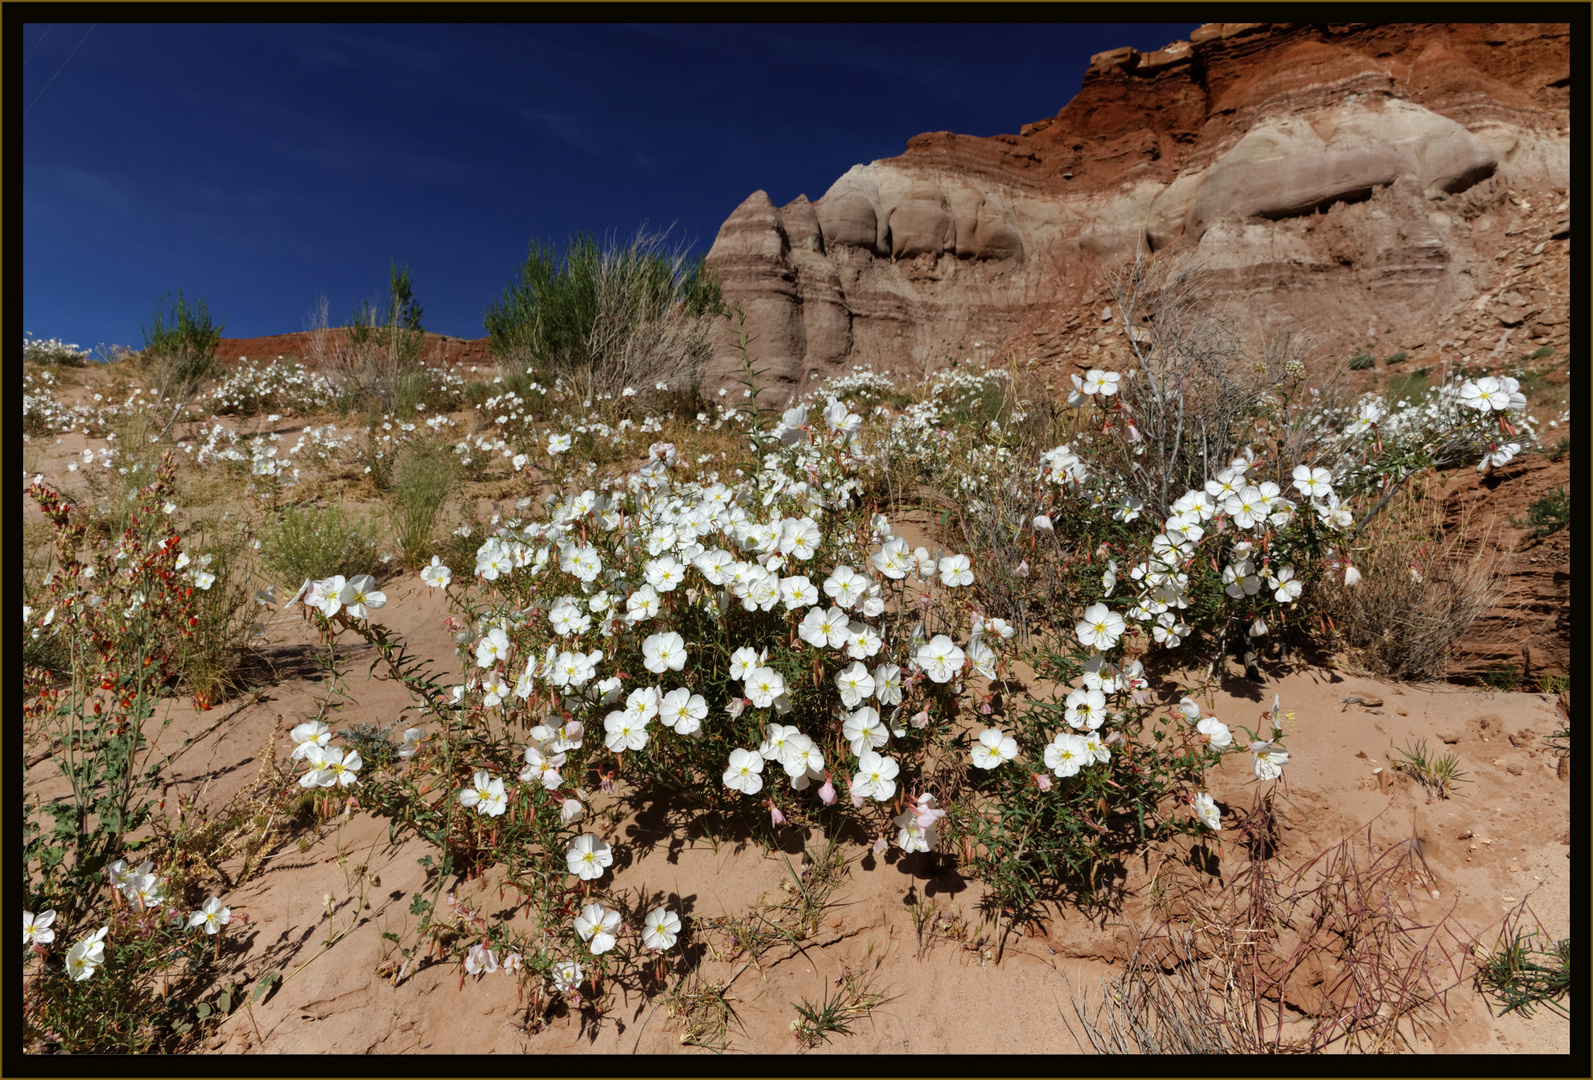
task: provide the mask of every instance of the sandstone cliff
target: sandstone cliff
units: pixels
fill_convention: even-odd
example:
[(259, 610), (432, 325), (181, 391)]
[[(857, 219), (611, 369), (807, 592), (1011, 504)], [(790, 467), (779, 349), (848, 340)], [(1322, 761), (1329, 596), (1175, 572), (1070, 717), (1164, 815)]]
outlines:
[[(814, 203), (804, 196), (781, 208), (756, 191), (725, 221), (707, 258), (746, 315), (756, 357), (787, 390), (863, 362), (917, 372), (970, 352), (1067, 362), (1110, 353), (1115, 328), (1102, 318), (1102, 274), (1139, 248), (1192, 252), (1213, 273), (1211, 303), (1241, 312), (1257, 335), (1290, 328), (1314, 342), (1317, 363), (1339, 363), (1359, 351), (1483, 356), (1566, 342), (1569, 157), (1569, 26), (1561, 24), (1212, 24), (1154, 54), (1123, 48), (1094, 57), (1079, 93), (1057, 115), (990, 138), (936, 132), (916, 136), (900, 156), (853, 167)], [(727, 333), (706, 381), (719, 386), (738, 364)]]

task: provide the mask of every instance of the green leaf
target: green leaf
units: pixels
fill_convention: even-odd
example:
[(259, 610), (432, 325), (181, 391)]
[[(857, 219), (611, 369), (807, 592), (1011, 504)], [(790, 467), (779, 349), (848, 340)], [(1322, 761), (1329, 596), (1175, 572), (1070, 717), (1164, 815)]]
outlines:
[(412, 901), (409, 909), (411, 914), (419, 916), (423, 914), (430, 909), (431, 903), (422, 895), (417, 893), (412, 897)]
[(272, 986), (281, 981), (281, 974), (277, 972), (269, 972), (262, 976), (260, 981), (257, 985), (252, 997), (252, 1001), (257, 1002), (264, 997)]
[(208, 1018), (212, 1011), (211, 1006), (207, 1003), (201, 1002), (196, 1007), (198, 1018), (202, 1021)]

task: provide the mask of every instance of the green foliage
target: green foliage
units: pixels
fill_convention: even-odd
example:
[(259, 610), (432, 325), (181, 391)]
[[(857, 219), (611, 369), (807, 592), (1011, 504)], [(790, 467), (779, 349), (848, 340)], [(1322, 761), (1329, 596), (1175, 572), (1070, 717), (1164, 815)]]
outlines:
[(145, 354), (156, 357), (182, 357), (190, 367), (183, 370), (202, 374), (208, 371), (223, 328), (212, 323), (206, 302), (202, 297), (191, 309), (179, 289), (175, 303), (171, 302), (168, 294), (165, 305), (157, 301), (150, 330), (141, 329), (145, 342)]
[(561, 248), (533, 239), (518, 278), (487, 310), (484, 319), (492, 352), (506, 371), (538, 371), (574, 379), (586, 394), (616, 393), (626, 385), (647, 394), (655, 381), (693, 384), (707, 353), (705, 322), (724, 308), (719, 283), (700, 258), (665, 249), (662, 236), (639, 232), (627, 245), (602, 248), (591, 235), (576, 235)]
[(1511, 519), (1511, 525), (1517, 528), (1532, 528), (1536, 537), (1542, 538), (1569, 526), (1571, 506), (1567, 488), (1562, 485), (1554, 491), (1531, 504), (1526, 519)]
[(387, 301), (380, 313), (364, 301), (355, 311), (346, 332), (355, 346), (364, 346), (383, 339), (391, 344), (406, 370), (417, 361), (423, 344), (422, 309), (414, 297), (412, 273), (407, 266), (400, 269), (395, 262), (390, 264)]
[(373, 573), (377, 566), (377, 532), (375, 524), (369, 518), (351, 513), (336, 505), (323, 508), (312, 506), (287, 507), (276, 521), (268, 524), (262, 533), (261, 557), (267, 569), (275, 575), (278, 583), (294, 590), (306, 580), (318, 580), (334, 575), (352, 576)]
[(1569, 436), (1562, 436), (1549, 453), (1550, 460), (1557, 462), (1561, 460), (1569, 453), (1571, 446), (1571, 440)]
[(421, 441), (405, 445), (399, 453), (393, 484), (386, 498), (393, 531), (401, 550), (404, 566), (412, 570), (422, 567), (433, 551), (432, 536), (434, 526), (453, 488), (458, 469), (455, 456), (447, 445), (432, 441)]
[(1554, 346), (1545, 345), (1538, 348), (1524, 357), (1527, 360), (1536, 360), (1545, 359), (1553, 356), (1555, 352)]
[(1568, 1010), (1562, 1001), (1571, 989), (1571, 962), (1570, 939), (1562, 939), (1549, 948), (1536, 947), (1540, 940), (1546, 944), (1548, 939), (1537, 931), (1528, 932), (1518, 927), (1508, 939), (1480, 965), (1476, 978), (1480, 990), (1498, 1001), (1501, 1006), (1500, 1015), (1516, 1011), (1530, 1018), (1536, 1006), (1541, 1005), (1562, 1016), (1569, 1017)]
[(1372, 369), (1376, 364), (1375, 358), (1371, 353), (1362, 352), (1353, 357), (1349, 363), (1350, 370), (1365, 370)]
[(1390, 355), (1385, 358), (1385, 364), (1395, 364), (1400, 363), (1408, 358), (1408, 352), (1401, 350)]
[(1396, 770), (1409, 775), (1435, 796), (1446, 799), (1454, 794), (1457, 783), (1470, 782), (1459, 766), (1459, 759), (1453, 752), (1440, 757), (1430, 754), (1424, 738), (1414, 745), (1397, 752), (1397, 756), (1391, 759), (1391, 764)]

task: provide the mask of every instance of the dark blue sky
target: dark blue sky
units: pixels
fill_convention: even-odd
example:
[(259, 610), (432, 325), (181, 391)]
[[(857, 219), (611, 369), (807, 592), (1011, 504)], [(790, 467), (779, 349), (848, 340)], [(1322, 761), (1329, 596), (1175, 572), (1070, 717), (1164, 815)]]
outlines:
[(992, 136), (1055, 113), (1078, 91), (1091, 54), (1126, 44), (1148, 51), (1187, 36), (1196, 24), (978, 25), (608, 25), (262, 26), (29, 24), (23, 28), (25, 330), (92, 348), (102, 342), (140, 345), (157, 299), (169, 290), (204, 297), (229, 338), (303, 331), (323, 293), (338, 324), (358, 301), (383, 296), (389, 260), (410, 264), (427, 330), (468, 338), (482, 336), (482, 312), (515, 276), (532, 237), (561, 241), (576, 231), (627, 236), (645, 221), (703, 253), (734, 206), (760, 187), (778, 204), (804, 193), (815, 200), (850, 166), (900, 153), (914, 134), (937, 129)]

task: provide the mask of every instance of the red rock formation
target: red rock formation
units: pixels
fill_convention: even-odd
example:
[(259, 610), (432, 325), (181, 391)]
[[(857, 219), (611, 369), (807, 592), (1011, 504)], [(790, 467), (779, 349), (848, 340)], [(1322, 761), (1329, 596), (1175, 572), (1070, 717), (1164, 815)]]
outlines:
[[(775, 208), (761, 191), (734, 211), (709, 253), (730, 300), (742, 302), (758, 358), (789, 388), (862, 362), (920, 371), (981, 342), (985, 353), (1039, 356), (1098, 358), (1117, 331), (1099, 321), (1101, 274), (1141, 247), (1193, 252), (1211, 270), (1212, 302), (1243, 311), (1258, 334), (1289, 328), (1315, 341), (1319, 362), (1340, 362), (1359, 351), (1494, 349), (1501, 330), (1518, 343), (1566, 344), (1565, 282), (1545, 269), (1519, 304), (1496, 297), (1506, 273), (1562, 227), (1554, 206), (1569, 187), (1569, 26), (1561, 24), (1212, 24), (1154, 54), (1122, 48), (1094, 57), (1079, 94), (1055, 116), (990, 139), (936, 131), (913, 138), (902, 155), (849, 169), (819, 200)], [(708, 382), (721, 381), (737, 365), (726, 334)], [(1505, 315), (1490, 326), (1465, 324), (1471, 306)]]

